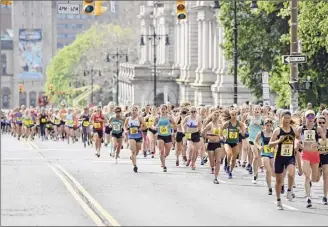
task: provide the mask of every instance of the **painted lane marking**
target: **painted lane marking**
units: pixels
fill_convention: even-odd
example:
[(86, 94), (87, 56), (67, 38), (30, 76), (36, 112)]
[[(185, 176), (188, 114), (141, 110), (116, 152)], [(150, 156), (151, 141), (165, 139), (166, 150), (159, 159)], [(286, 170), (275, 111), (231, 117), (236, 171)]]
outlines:
[(49, 166), (58, 177), (61, 180), (68, 190), (79, 204), (90, 218), (94, 221), (97, 226), (105, 226), (101, 219), (98, 216), (87, 204), (78, 194), (73, 188), (70, 184), (65, 178), (53, 165), (49, 164), (48, 164)]

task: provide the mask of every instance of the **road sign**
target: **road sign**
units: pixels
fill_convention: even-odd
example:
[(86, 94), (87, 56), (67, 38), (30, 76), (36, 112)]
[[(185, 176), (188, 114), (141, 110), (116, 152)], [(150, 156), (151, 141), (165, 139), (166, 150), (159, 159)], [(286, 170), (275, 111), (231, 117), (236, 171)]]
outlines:
[(290, 56), (292, 55), (284, 55), (283, 57), (282, 55), (282, 60), (284, 64), (297, 63), (306, 63), (307, 61), (307, 57), (305, 56), (299, 55), (295, 56), (297, 55), (293, 56), (295, 55)]
[(80, 6), (79, 4), (63, 3), (58, 3), (57, 6), (57, 13), (60, 14), (80, 14)]

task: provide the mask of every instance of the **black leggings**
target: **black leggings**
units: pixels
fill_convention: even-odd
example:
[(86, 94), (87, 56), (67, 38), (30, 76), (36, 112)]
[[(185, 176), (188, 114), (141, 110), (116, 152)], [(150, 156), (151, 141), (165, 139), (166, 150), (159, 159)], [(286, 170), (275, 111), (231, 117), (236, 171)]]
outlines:
[(46, 135), (46, 124), (40, 124), (40, 129), (41, 137)]

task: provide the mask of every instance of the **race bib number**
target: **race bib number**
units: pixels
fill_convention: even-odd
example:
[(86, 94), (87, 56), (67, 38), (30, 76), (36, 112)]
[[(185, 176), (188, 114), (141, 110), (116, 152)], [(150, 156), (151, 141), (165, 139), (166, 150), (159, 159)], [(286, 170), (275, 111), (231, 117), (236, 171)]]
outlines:
[(93, 126), (96, 130), (97, 129), (101, 128), (101, 124), (99, 123), (94, 123)]
[(55, 122), (54, 123), (58, 125), (59, 123), (60, 125), (60, 120), (55, 120)]
[(87, 121), (83, 121), (83, 126), (85, 127), (87, 127), (91, 124)]
[(138, 132), (138, 128), (134, 127), (132, 128), (130, 128), (130, 134), (137, 134)]
[(285, 157), (289, 157), (293, 156), (293, 144), (282, 144), (281, 149), (281, 156)]
[(114, 131), (121, 131), (121, 126), (118, 124), (113, 124), (112, 126)]
[(75, 122), (72, 120), (68, 120), (67, 123), (69, 125), (71, 125)]
[(263, 149), (264, 151), (264, 153), (274, 153), (274, 149), (269, 147), (268, 145), (264, 145)]
[(163, 134), (168, 134), (168, 126), (160, 126), (160, 133)]
[(220, 136), (220, 129), (216, 128), (213, 129), (213, 134), (217, 136)]
[(46, 128), (50, 128), (50, 124), (46, 124)]
[(185, 133), (186, 140), (187, 139), (191, 139), (191, 133)]
[(237, 132), (229, 132), (229, 137), (228, 135), (229, 139), (237, 139), (238, 138), (238, 134), (240, 133)]
[(305, 130), (304, 133), (304, 141), (309, 142), (315, 142), (316, 140), (315, 135), (315, 131), (313, 130)]
[(22, 118), (16, 118), (17, 123), (18, 122), (21, 122), (22, 120)]
[[(319, 146), (318, 149), (319, 147), (319, 152), (320, 154), (324, 154), (328, 153), (328, 140), (326, 140), (326, 145), (319, 145)], [(319, 143), (322, 144), (322, 139), (319, 139)]]
[(46, 119), (44, 118), (42, 118), (41, 121), (42, 123), (46, 123)]
[(223, 131), (223, 135), (225, 136), (229, 135), (227, 133), (227, 130), (225, 128)]

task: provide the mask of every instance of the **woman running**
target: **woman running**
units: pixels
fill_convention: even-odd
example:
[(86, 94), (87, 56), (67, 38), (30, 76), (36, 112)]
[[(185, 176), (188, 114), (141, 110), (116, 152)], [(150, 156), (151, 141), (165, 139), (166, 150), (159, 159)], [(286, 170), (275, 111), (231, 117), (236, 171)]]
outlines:
[(188, 146), (189, 148), (189, 158), (185, 166), (189, 166), (191, 162), (191, 166), (192, 170), (196, 170), (196, 165), (195, 165), (198, 155), (198, 153), (200, 149), (200, 134), (202, 126), (200, 117), (197, 115), (197, 111), (196, 107), (192, 106), (191, 108), (190, 106), (190, 115), (186, 117), (183, 121), (182, 126), (186, 138), (189, 142)]
[(184, 107), (180, 107), (180, 112), (176, 119), (177, 130), (175, 139), (176, 141), (176, 149), (175, 147), (176, 153), (176, 166), (179, 166), (179, 157), (182, 153), (183, 161), (187, 163), (186, 147), (185, 145), (186, 141), (184, 141), (185, 136), (183, 132), (183, 130), (181, 124), (183, 120), (187, 116), (188, 110), (188, 109)]
[(160, 153), (160, 158), (163, 169), (163, 172), (167, 172), (167, 168), (165, 162), (165, 158), (169, 155), (172, 145), (171, 124), (175, 125), (175, 122), (172, 116), (168, 116), (168, 107), (164, 104), (160, 107), (161, 111), (160, 116), (159, 116), (155, 119), (154, 126), (157, 128), (158, 134), (157, 140)]
[(210, 165), (211, 169), (211, 173), (214, 174), (214, 178), (213, 183), (215, 184), (219, 184), (218, 177), (220, 168), (221, 160), (222, 159), (224, 158), (225, 154), (224, 150), (221, 147), (221, 141), (223, 141), (222, 125), (219, 119), (220, 116), (219, 111), (215, 111), (212, 115), (211, 120), (211, 122), (206, 125), (202, 132), (202, 136), (205, 136), (208, 140), (207, 150), (209, 157)]
[[(319, 149), (320, 157), (320, 166), (322, 171), (323, 179), (323, 197), (322, 201), (324, 205), (328, 205), (327, 197), (328, 191), (328, 140), (326, 140), (326, 142), (324, 145), (320, 145)], [(318, 119), (318, 123), (326, 133), (326, 137), (328, 134), (328, 124), (325, 117), (323, 116), (319, 116)], [(319, 142), (321, 144), (322, 144), (321, 138), (320, 137)], [(320, 179), (320, 174), (319, 177)]]
[(104, 114), (102, 112), (102, 108), (101, 106), (97, 106), (96, 112), (91, 115), (91, 123), (93, 126), (93, 136), (95, 143), (96, 154), (95, 154), (99, 159), (100, 155), (101, 145), (103, 137), (103, 132), (104, 128), (105, 118)]
[(146, 127), (145, 123), (142, 117), (139, 116), (139, 110), (137, 106), (133, 106), (132, 109), (131, 116), (125, 119), (124, 128), (127, 131), (128, 135), (128, 139), (129, 147), (131, 151), (131, 157), (132, 163), (134, 167), (133, 170), (134, 172), (138, 172), (138, 168), (136, 162), (136, 158), (138, 154), (141, 149), (142, 139), (142, 135), (141, 130), (145, 127)]
[(149, 145), (149, 146), (151, 153), (152, 156), (150, 157), (154, 158), (156, 152), (156, 148), (157, 132), (156, 128), (153, 126), (156, 118), (157, 116), (157, 110), (155, 106), (154, 105), (151, 109), (151, 113), (146, 119), (146, 124), (148, 129), (147, 134)]
[(319, 126), (315, 125), (315, 118), (316, 118), (314, 110), (307, 110), (305, 114), (305, 121), (303, 125), (298, 128), (298, 132), (301, 136), (302, 152), (302, 168), (305, 178), (304, 186), (307, 198), (307, 208), (312, 207), (311, 194), (311, 182), (316, 182), (319, 178), (319, 171), (320, 155), (318, 149), (318, 141), (320, 136), (322, 145), (326, 144), (326, 132)]
[(108, 121), (112, 128), (112, 143), (114, 147), (115, 154), (115, 158), (116, 164), (119, 157), (119, 156), (122, 144), (123, 126), (125, 120), (122, 116), (122, 111), (121, 107), (116, 107), (114, 110), (116, 115), (114, 116)]
[(258, 171), (260, 167), (260, 153), (257, 146), (254, 143), (255, 139), (259, 132), (261, 132), (263, 123), (262, 121), (261, 112), (261, 107), (259, 106), (255, 106), (254, 109), (254, 115), (250, 117), (249, 118), (249, 142), (253, 156), (252, 164), (253, 176), (253, 183), (255, 184), (257, 183), (258, 175)]
[[(274, 176), (273, 171), (274, 149), (272, 146), (270, 149), (269, 144), (270, 138), (272, 137), (273, 133), (273, 120), (267, 117), (264, 121), (264, 125), (263, 130), (257, 134), (256, 139), (255, 137), (254, 143), (257, 147), (257, 149), (261, 151), (261, 156), (264, 166), (266, 174), (266, 181), (268, 188), (268, 194), (272, 196), (272, 176)], [(255, 180), (253, 183), (257, 183)]]
[(222, 129), (225, 130), (226, 128), (226, 140), (224, 146), (225, 151), (227, 154), (227, 164), (226, 171), (229, 175), (229, 179), (232, 179), (232, 172), (236, 164), (238, 153), (239, 134), (240, 134), (245, 137), (245, 125), (241, 122), (237, 120), (237, 112), (234, 110), (230, 110), (223, 113), (223, 119), (225, 122)]
[[(287, 199), (292, 201), (293, 197), (292, 189), (294, 184), (295, 174), (295, 166), (296, 160), (299, 167), (300, 165), (301, 167), (300, 156), (298, 151), (299, 145), (295, 147), (295, 139), (300, 137), (299, 132), (295, 130), (292, 126), (294, 123), (291, 118), (291, 112), (287, 110), (281, 111), (281, 126), (275, 129), (269, 143), (269, 148), (274, 148), (278, 146), (276, 154), (275, 153), (274, 167), (276, 182), (275, 188), (277, 200), (277, 209), (283, 210), (283, 208), (280, 195), (281, 195), (282, 187), (284, 183), (285, 171), (289, 172), (288, 173), (288, 184)], [(302, 175), (302, 170), (300, 167), (299, 171), (299, 175)]]

